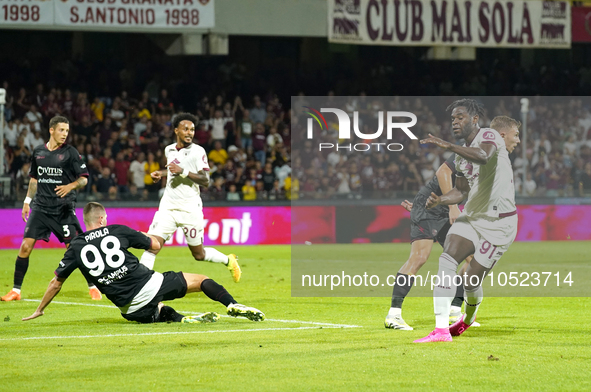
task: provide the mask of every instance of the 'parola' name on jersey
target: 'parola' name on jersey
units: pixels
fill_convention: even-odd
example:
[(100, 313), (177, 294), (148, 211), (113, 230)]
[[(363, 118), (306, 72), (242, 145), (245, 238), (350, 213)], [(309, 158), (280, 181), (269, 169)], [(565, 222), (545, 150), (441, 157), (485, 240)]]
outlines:
[(103, 237), (109, 234), (109, 230), (106, 227), (101, 230), (95, 231), (90, 233), (89, 235), (85, 236), (85, 240), (88, 242), (94, 239)]
[(39, 166), (37, 170), (39, 176), (43, 175), (43, 174), (51, 176), (61, 176), (63, 173), (62, 168), (45, 167)]

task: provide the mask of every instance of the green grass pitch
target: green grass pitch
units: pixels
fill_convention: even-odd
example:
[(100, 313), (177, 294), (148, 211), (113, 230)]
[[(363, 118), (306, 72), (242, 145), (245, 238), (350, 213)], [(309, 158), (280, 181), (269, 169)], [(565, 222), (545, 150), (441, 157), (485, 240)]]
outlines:
[[(164, 248), (155, 262), (157, 271), (179, 270), (206, 274), (225, 286), (239, 302), (259, 308), (266, 313), (268, 320), (260, 323), (226, 317), (213, 324), (167, 324), (141, 325), (125, 321), (108, 300), (90, 301), (81, 273), (75, 272), (42, 317), (26, 322), (19, 321), (34, 311), (63, 252), (59, 250), (34, 250), (23, 289), (23, 301), (0, 303), (0, 391), (120, 391), (234, 390), (238, 391), (445, 390), (461, 391), (512, 390), (591, 390), (591, 357), (590, 342), (591, 300), (587, 298), (485, 298), (478, 317), (483, 327), (471, 329), (450, 343), (416, 345), (412, 340), (425, 336), (434, 326), (432, 299), (427, 297), (410, 297), (405, 301), (404, 318), (415, 328), (413, 332), (385, 330), (383, 321), (389, 307), (389, 298), (344, 298), (290, 297), (290, 246), (254, 246), (249, 247), (218, 247), (224, 253), (237, 252), (243, 269), (243, 278), (239, 284), (233, 283), (229, 272), (221, 266), (192, 260), (187, 248)], [(565, 242), (547, 243), (515, 243), (501, 263), (519, 262), (518, 256), (534, 252), (552, 257), (564, 255), (589, 244)], [(224, 307), (200, 294), (191, 294), (170, 304), (181, 312), (216, 311), (224, 315)], [(10, 289), (16, 251), (0, 251), (0, 288), (2, 296)], [(395, 273), (408, 256), (409, 244), (391, 244), (391, 273)], [(436, 263), (440, 249), (435, 247), (428, 264)], [(371, 255), (373, 245), (362, 245)]]

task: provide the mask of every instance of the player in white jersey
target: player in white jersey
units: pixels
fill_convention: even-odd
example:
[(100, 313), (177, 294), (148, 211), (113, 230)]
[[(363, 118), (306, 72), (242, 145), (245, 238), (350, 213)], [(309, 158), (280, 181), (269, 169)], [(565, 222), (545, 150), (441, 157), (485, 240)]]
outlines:
[[(427, 208), (432, 208), (440, 204), (457, 204), (467, 198), (464, 210), (449, 230), (444, 251), (439, 259), (438, 284), (434, 289), (434, 305), (436, 320), (436, 328), (426, 337), (415, 341), (416, 343), (452, 341), (452, 336), (459, 336), (474, 322), (477, 310), (484, 297), (481, 284), (485, 276), (507, 250), (516, 237), (517, 225), (517, 213), (514, 198), (513, 172), (508, 155), (519, 142), (519, 122), (504, 116), (495, 118), (491, 124), (491, 128), (479, 128), (478, 119), (485, 113), (482, 105), (471, 99), (463, 99), (454, 102), (447, 109), (452, 111), (452, 126), (455, 139), (465, 139), (464, 147), (442, 140), (431, 135), (420, 143), (432, 143), (456, 153), (456, 168), (458, 172), (455, 187), (449, 192), (441, 196), (432, 193), (427, 202)], [(464, 284), (466, 312), (456, 323), (448, 327), (448, 320), (451, 303), (456, 291), (456, 284)], [(464, 275), (460, 278), (455, 272), (459, 263), (473, 253), (474, 258)], [(507, 144), (499, 132), (504, 132)]]
[[(190, 250), (194, 258), (199, 261), (207, 261), (225, 264), (230, 271), (235, 282), (239, 282), (241, 275), (241, 270), (238, 264), (236, 255), (232, 254), (226, 255), (213, 248), (203, 246), (204, 228), (203, 205), (200, 196), (199, 185), (207, 187), (209, 183), (209, 169), (206, 151), (200, 146), (193, 143), (195, 126), (198, 122), (196, 117), (188, 113), (180, 113), (174, 117), (173, 122), (174, 131), (177, 137), (177, 142), (166, 147), (165, 154), (167, 161), (166, 169), (150, 173), (156, 183), (163, 177), (167, 176), (167, 184), (157, 212), (149, 229), (148, 234), (155, 236), (162, 246), (179, 227), (183, 229)], [(140, 260), (140, 262), (152, 270), (158, 250), (146, 250)]]

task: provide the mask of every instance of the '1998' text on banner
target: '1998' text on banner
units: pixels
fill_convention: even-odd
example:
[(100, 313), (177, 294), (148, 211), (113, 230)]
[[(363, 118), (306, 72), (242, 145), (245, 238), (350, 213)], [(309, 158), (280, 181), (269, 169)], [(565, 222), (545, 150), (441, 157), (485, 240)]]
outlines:
[(136, 31), (152, 31), (156, 29), (175, 31), (183, 31), (189, 28), (213, 28), (215, 23), (214, 12), (214, 0), (43, 0), (25, 0), (21, 1), (11, 0), (0, 0), (0, 25), (9, 26), (59, 26), (63, 27), (109, 31), (131, 30)]

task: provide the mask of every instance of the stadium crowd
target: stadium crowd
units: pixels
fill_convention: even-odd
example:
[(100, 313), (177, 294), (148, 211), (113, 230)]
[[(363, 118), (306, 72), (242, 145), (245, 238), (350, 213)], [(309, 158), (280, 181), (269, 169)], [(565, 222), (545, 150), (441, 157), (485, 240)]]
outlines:
[[(207, 149), (211, 173), (211, 187), (201, 190), (204, 200), (288, 200), (298, 198), (379, 198), (402, 197), (415, 192), (435, 175), (436, 170), (447, 157), (434, 147), (404, 140), (405, 150), (395, 153), (369, 151), (365, 153), (345, 150), (317, 152), (311, 141), (306, 139), (305, 118), (299, 115), (292, 118), (292, 111), (276, 95), (256, 96), (245, 103), (239, 95), (232, 99), (221, 93), (210, 99), (205, 95), (191, 112), (199, 116), (194, 141)], [(180, 110), (164, 88), (156, 96), (145, 91), (138, 97), (130, 97), (125, 90), (112, 97), (89, 96), (87, 92), (47, 87), (39, 83), (33, 92), (22, 88), (14, 90), (4, 81), (8, 94), (5, 116), (5, 173), (11, 176), (16, 200), (25, 199), (28, 183), (29, 158), (33, 149), (47, 140), (49, 118), (59, 114), (70, 119), (69, 143), (76, 147), (89, 168), (90, 176), (88, 184), (80, 193), (85, 200), (157, 200), (163, 191), (163, 183), (153, 183), (149, 173), (164, 167), (163, 148), (176, 140), (171, 125), (172, 116)], [(540, 197), (574, 197), (591, 195), (591, 102), (584, 98), (548, 98), (534, 97), (528, 115), (529, 136), (525, 161), (520, 147), (511, 155), (517, 192)], [(375, 112), (392, 108), (411, 108), (419, 120), (414, 131), (419, 138), (432, 134), (452, 141), (450, 119), (443, 111), (444, 103), (434, 107), (422, 98), (393, 98), (389, 101), (371, 100), (362, 93), (359, 97), (350, 99), (343, 108), (348, 112), (359, 111), (362, 125), (368, 134), (377, 124)], [(486, 118), (481, 119), (481, 126), (488, 126), (492, 117), (503, 114), (520, 119), (519, 97), (490, 99)], [(333, 123), (322, 137), (334, 139), (337, 132)], [(528, 167), (525, 184), (520, 174), (524, 166)], [(404, 134), (400, 133), (394, 142), (403, 142)]]

